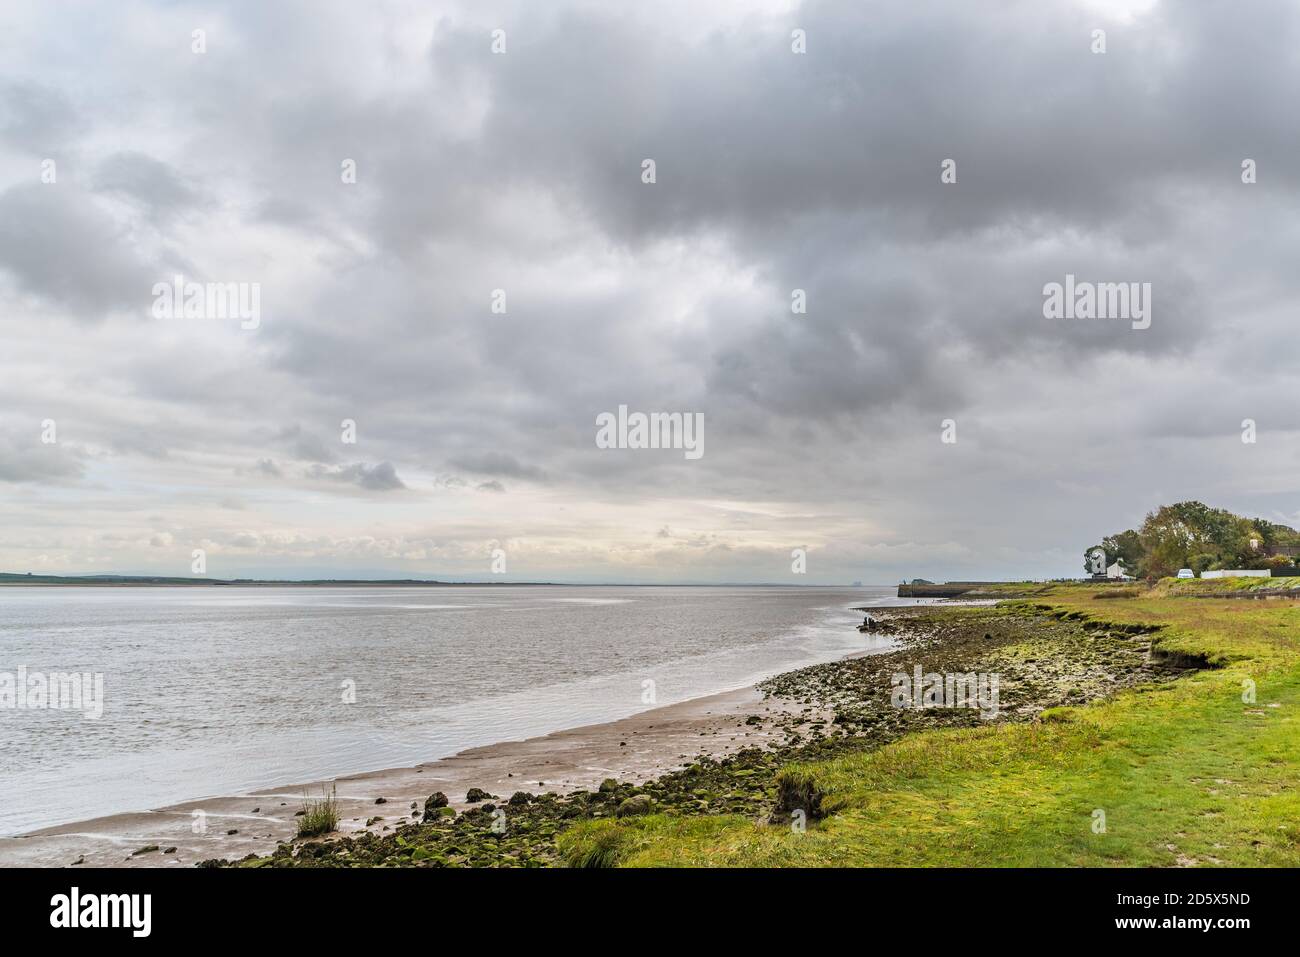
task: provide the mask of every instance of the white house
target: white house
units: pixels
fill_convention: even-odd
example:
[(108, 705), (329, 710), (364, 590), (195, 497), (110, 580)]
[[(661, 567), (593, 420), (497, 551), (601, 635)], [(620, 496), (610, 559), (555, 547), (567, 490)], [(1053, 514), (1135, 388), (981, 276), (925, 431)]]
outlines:
[(1121, 580), (1132, 580), (1132, 576), (1127, 575), (1121, 560), (1116, 561), (1106, 569), (1106, 576), (1108, 579)]

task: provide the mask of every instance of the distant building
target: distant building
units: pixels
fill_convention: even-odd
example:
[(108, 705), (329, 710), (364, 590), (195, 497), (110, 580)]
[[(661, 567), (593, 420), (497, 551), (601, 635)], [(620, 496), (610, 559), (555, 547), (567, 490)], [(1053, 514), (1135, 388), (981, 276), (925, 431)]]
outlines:
[(1106, 578), (1113, 580), (1133, 580), (1132, 576), (1126, 574), (1122, 561), (1118, 560), (1106, 568)]

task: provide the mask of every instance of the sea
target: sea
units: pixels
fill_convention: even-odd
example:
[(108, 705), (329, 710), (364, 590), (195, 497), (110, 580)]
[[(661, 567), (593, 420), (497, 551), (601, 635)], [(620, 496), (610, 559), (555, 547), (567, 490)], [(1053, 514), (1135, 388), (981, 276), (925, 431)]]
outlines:
[[(0, 836), (121, 812), (147, 810), (176, 802), (430, 761), (471, 747), (624, 718), (640, 711), (746, 686), (777, 673), (874, 648), (886, 640), (857, 632), (861, 605), (914, 604), (890, 587), (721, 587), (484, 585), (378, 587), (0, 587)], [(54, 708), (31, 691), (59, 674), (86, 675), (81, 706)], [(13, 694), (3, 695), (6, 674)]]

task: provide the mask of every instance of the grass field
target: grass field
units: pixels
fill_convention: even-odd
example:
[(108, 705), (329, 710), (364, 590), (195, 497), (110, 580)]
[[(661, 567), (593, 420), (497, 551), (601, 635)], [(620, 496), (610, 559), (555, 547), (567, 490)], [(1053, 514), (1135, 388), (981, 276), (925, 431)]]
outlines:
[(1203, 598), (1198, 595), (1244, 593), (1260, 587), (1256, 579), (1164, 583), (1151, 588), (1104, 589), (1083, 585), (1050, 587), (1025, 601), (1048, 613), (1125, 626), (1159, 626), (1154, 652), (1203, 667), (1175, 679), (1141, 686), (1087, 707), (1050, 709), (1033, 722), (913, 733), (880, 749), (787, 769), (816, 783), (832, 813), (803, 830), (735, 816), (686, 817), (659, 814), (630, 820), (584, 821), (560, 835), (560, 851), (571, 864), (639, 866), (1133, 866), (1300, 866), (1300, 604), (1290, 599)]

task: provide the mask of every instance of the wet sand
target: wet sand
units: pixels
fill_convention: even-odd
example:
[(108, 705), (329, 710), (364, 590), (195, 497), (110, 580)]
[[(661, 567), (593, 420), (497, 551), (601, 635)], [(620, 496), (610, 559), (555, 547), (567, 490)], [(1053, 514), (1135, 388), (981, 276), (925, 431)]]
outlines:
[[(414, 767), (384, 770), (337, 778), (340, 835), (365, 830), (368, 818), (383, 817), (368, 829), (381, 833), (422, 810), (426, 797), (443, 790), (456, 810), (464, 810), (466, 790), (476, 786), (504, 799), (517, 790), (564, 793), (579, 789), (594, 789), (605, 777), (639, 783), (687, 765), (701, 755), (720, 757), (743, 748), (778, 744), (785, 733), (771, 719), (779, 714), (803, 711), (803, 706), (763, 696), (754, 686), (650, 710), (625, 719), (470, 749), (448, 758)], [(295, 813), (306, 796), (319, 797), (331, 784), (319, 781), (182, 803), (151, 811), (120, 814), (44, 829), (18, 837), (0, 839), (0, 866), (147, 866), (188, 867), (212, 857), (236, 860), (250, 853), (266, 854), (296, 833)], [(766, 719), (759, 725), (745, 725), (745, 719), (754, 714)], [(155, 844), (159, 850), (133, 856), (134, 851)]]

